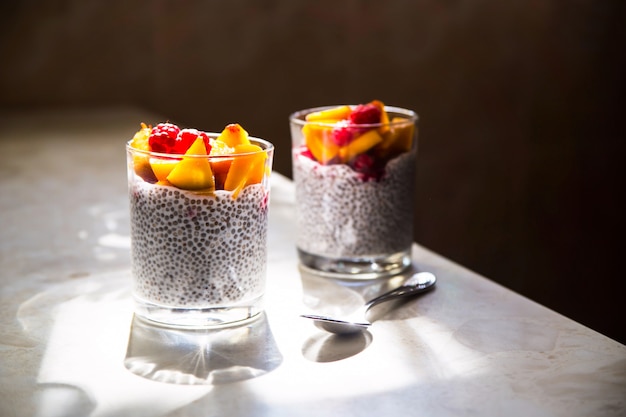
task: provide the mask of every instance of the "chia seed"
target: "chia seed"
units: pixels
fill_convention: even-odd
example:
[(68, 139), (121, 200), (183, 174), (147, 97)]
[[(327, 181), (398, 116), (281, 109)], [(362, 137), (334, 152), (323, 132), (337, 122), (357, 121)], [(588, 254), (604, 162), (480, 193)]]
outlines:
[(385, 256), (410, 249), (413, 239), (413, 214), (414, 182), (417, 152), (413, 150), (402, 154), (387, 163), (384, 173), (380, 179), (366, 179), (347, 165), (343, 164), (322, 165), (294, 149), (293, 171), (296, 188), (297, 247), (311, 254), (333, 259), (342, 258), (373, 257)]
[(131, 228), (131, 258), (135, 296), (155, 304), (171, 307), (200, 308), (228, 306), (256, 298), (263, 294), (267, 256), (267, 236), (269, 192), (260, 184), (249, 185), (243, 189), (236, 199), (232, 199), (232, 192), (220, 190), (215, 191), (214, 195), (205, 195), (158, 184), (151, 184), (138, 180), (129, 187)]

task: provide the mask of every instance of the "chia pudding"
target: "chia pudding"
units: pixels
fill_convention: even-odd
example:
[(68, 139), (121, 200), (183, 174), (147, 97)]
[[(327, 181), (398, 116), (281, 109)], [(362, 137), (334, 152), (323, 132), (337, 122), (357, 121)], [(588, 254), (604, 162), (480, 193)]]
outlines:
[(293, 160), (293, 172), (296, 185), (297, 219), (297, 247), (307, 253), (330, 258), (370, 258), (381, 257), (407, 250), (412, 245), (413, 221), (413, 181), (407, 179), (413, 178), (415, 174), (416, 150), (399, 155), (388, 163), (383, 176), (379, 179), (366, 179), (347, 165), (321, 165), (299, 152), (295, 152)]
[(230, 306), (260, 297), (264, 290), (267, 252), (266, 241), (267, 236), (269, 192), (260, 184), (251, 185), (243, 189), (237, 198), (233, 199), (232, 192), (219, 190), (213, 195), (203, 195), (169, 186), (137, 182), (130, 190), (132, 261), (135, 296), (151, 303), (179, 308), (201, 308)]
[(269, 182), (273, 153), (272, 143), (252, 137), (238, 124), (227, 125), (220, 135), (182, 128), (169, 122), (159, 124), (153, 128), (144, 124), (127, 145), (128, 177), (130, 212), (131, 264), (136, 313), (140, 316), (167, 325), (194, 327), (220, 326), (251, 318), (261, 312), (266, 275), (269, 196)]

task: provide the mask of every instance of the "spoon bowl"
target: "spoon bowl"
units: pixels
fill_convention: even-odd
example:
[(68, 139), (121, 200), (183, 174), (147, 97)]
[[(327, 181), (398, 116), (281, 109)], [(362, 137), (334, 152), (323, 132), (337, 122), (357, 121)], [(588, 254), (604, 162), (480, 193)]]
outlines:
[(383, 302), (416, 295), (427, 291), (433, 288), (436, 282), (436, 278), (434, 274), (427, 272), (419, 272), (410, 277), (399, 287), (389, 291), (370, 300), (354, 313), (348, 317), (342, 318), (336, 318), (322, 315), (306, 314), (300, 316), (306, 318), (313, 320), (316, 327), (331, 333), (338, 334), (351, 334), (360, 332), (367, 329), (371, 324), (366, 318), (367, 311), (374, 306)]

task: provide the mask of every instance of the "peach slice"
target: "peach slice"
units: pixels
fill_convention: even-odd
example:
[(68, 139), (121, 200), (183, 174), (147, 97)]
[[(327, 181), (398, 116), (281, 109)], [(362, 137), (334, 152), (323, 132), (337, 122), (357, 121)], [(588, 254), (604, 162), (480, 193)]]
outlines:
[(325, 164), (334, 159), (339, 153), (339, 146), (330, 140), (330, 135), (332, 131), (332, 128), (328, 126), (322, 126), (314, 124), (305, 124), (302, 130), (304, 137), (304, 142), (313, 155), (320, 163)]
[(212, 171), (214, 175), (215, 183), (215, 188), (223, 190), (226, 179), (231, 165), (233, 161), (233, 158), (221, 158), (217, 159), (212, 159), (210, 162)]
[(310, 113), (306, 115), (305, 120), (309, 122), (322, 122), (333, 123), (340, 120), (347, 119), (351, 111), (350, 107), (346, 105), (335, 107)]
[(175, 166), (167, 177), (167, 181), (179, 188), (187, 190), (214, 190), (215, 186), (212, 170), (208, 158), (197, 156), (207, 155), (206, 148), (203, 138), (199, 137), (194, 142), (188, 149), (180, 162)]
[(235, 146), (235, 154), (246, 154), (244, 155), (235, 155), (225, 180), (224, 185), (224, 190), (233, 191), (233, 198), (237, 198), (240, 191), (247, 185), (261, 182), (265, 171), (265, 163), (266, 155), (260, 146), (252, 144), (243, 144)]
[[(224, 190), (224, 185), (228, 171), (233, 160), (231, 157), (222, 157), (220, 158), (213, 158), (210, 160), (211, 168), (213, 172), (215, 181), (215, 188), (219, 190)], [(219, 156), (230, 155), (234, 152), (234, 148), (232, 148), (227, 145), (223, 141), (215, 139), (210, 139), (211, 146), (210, 156)]]
[(394, 117), (391, 121), (391, 129), (385, 136), (384, 141), (379, 146), (376, 153), (382, 158), (391, 158), (401, 153), (409, 151), (412, 147), (415, 125), (410, 121), (400, 117)]
[(173, 159), (157, 158), (153, 157), (149, 159), (150, 166), (156, 177), (160, 182), (166, 180), (169, 175), (174, 168), (180, 161), (180, 159)]
[(349, 161), (358, 155), (366, 152), (383, 141), (383, 138), (380, 134), (377, 129), (371, 129), (356, 138), (347, 145), (340, 149), (340, 155), (343, 161)]
[(379, 132), (384, 135), (386, 133), (390, 130), (389, 122), (390, 122), (389, 116), (385, 109), (384, 103), (378, 100), (374, 100), (369, 103), (373, 104), (378, 107), (381, 111), (381, 122), (380, 120), (381, 125), (379, 129)]
[[(151, 168), (148, 155), (138, 153), (133, 155), (133, 168), (136, 174), (147, 182), (153, 183), (157, 181), (157, 178)], [(144, 123), (141, 123), (141, 129), (136, 132), (130, 144), (132, 148), (148, 152), (150, 150), (149, 141), (149, 137), (151, 133), (151, 128)]]
[(216, 140), (224, 142), (228, 146), (232, 148), (238, 145), (243, 144), (250, 144), (248, 132), (242, 128), (239, 124), (228, 124), (223, 130)]

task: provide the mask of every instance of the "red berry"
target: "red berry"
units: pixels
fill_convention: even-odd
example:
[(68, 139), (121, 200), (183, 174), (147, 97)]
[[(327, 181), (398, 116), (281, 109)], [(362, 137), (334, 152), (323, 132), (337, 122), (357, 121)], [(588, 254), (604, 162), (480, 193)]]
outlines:
[(372, 156), (366, 154), (360, 154), (353, 159), (351, 163), (352, 168), (359, 173), (362, 180), (366, 181), (373, 180), (377, 180), (381, 178), (384, 172), (379, 165), (378, 167), (375, 160)]
[(152, 129), (149, 141), (150, 149), (155, 152), (168, 153), (174, 153), (172, 151), (175, 145), (176, 138), (180, 130), (178, 126), (170, 123), (160, 123)]
[(369, 172), (373, 169), (374, 163), (374, 159), (370, 155), (366, 154), (361, 154), (356, 156), (352, 162), (352, 166), (354, 170), (358, 172), (365, 173)]
[(355, 128), (351, 126), (349, 122), (345, 121), (339, 121), (333, 128), (330, 138), (336, 145), (341, 146), (345, 146), (351, 142), (358, 132)]
[(300, 154), (303, 156), (315, 161), (316, 160), (314, 156), (307, 146), (303, 146), (300, 150)]
[(382, 113), (380, 108), (374, 104), (369, 103), (359, 105), (351, 112), (349, 116), (349, 120), (354, 124), (373, 124), (380, 123), (381, 119)]
[(181, 129), (176, 138), (176, 144), (173, 153), (184, 154), (195, 141), (198, 137), (202, 137), (206, 148), (207, 154), (209, 154), (211, 150), (211, 147), (208, 136), (205, 132), (199, 131), (196, 129)]

